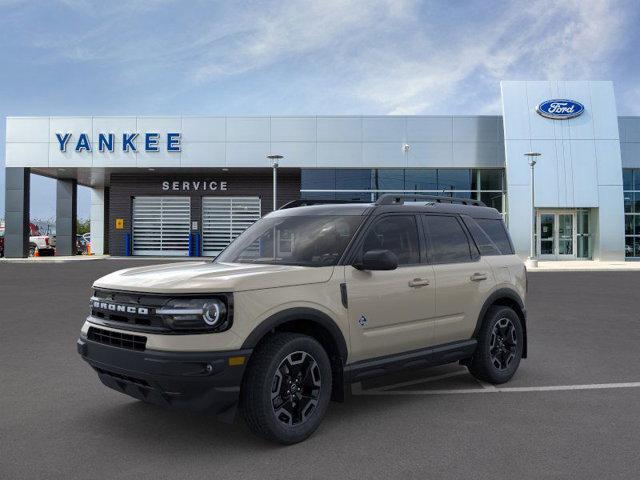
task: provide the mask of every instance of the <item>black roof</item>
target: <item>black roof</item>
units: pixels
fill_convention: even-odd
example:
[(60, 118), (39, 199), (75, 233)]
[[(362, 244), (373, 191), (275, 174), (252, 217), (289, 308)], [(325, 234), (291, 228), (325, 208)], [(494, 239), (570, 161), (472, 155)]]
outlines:
[(306, 215), (364, 215), (369, 212), (372, 211), (375, 205), (371, 203), (341, 203), (337, 204), (331, 203), (322, 203), (308, 206), (290, 207), (273, 212), (269, 215), (285, 216)]
[[(404, 203), (389, 203), (385, 202), (369, 203), (326, 203), (282, 209), (270, 214), (279, 216), (298, 215), (364, 215), (374, 212), (413, 212), (436, 213), (446, 213), (467, 215), (474, 218), (502, 219), (502, 215), (494, 208), (478, 205), (458, 203), (441, 203), (435, 202), (429, 199)], [(410, 198), (419, 198), (414, 195)]]

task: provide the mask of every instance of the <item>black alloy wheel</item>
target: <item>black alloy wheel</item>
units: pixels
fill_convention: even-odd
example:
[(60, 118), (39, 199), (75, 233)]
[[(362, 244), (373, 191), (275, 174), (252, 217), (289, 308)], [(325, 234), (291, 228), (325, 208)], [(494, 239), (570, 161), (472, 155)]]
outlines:
[(477, 342), (476, 350), (467, 365), (471, 374), (478, 379), (488, 383), (499, 384), (504, 383), (511, 379), (518, 368), (523, 353), (524, 341), (522, 321), (516, 312), (511, 307), (500, 305), (494, 305), (488, 309), (476, 338)]
[(289, 445), (305, 440), (319, 427), (330, 402), (333, 380), (331, 362), (327, 353), (319, 341), (310, 336), (291, 332), (277, 332), (264, 339), (254, 350), (244, 375), (240, 398), (240, 410), (249, 428), (256, 434), (268, 440)]
[(497, 370), (503, 371), (507, 370), (511, 363), (515, 358), (518, 351), (518, 342), (516, 329), (513, 323), (509, 318), (503, 317), (498, 320), (494, 325), (492, 330), (490, 348), (490, 353), (491, 361)]
[(311, 354), (303, 351), (297, 351), (290, 354), (282, 360), (273, 377), (272, 390), (271, 394), (273, 410), (277, 419), (287, 425), (298, 425), (306, 421), (317, 406), (322, 382), (320, 370), (316, 360)]

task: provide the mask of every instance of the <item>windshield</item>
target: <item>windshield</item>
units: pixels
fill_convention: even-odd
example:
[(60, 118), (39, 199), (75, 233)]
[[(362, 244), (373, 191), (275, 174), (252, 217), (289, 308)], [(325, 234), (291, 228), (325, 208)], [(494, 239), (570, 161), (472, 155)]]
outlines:
[(363, 216), (348, 216), (310, 215), (308, 216), (282, 216), (266, 217), (258, 221), (243, 233), (218, 256), (215, 262), (276, 264), (318, 267), (336, 265), (362, 220)]

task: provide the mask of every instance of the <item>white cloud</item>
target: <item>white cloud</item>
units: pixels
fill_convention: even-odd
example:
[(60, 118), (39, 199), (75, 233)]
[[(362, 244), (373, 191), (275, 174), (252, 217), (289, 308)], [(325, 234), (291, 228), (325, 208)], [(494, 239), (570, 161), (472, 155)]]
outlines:
[[(538, 0), (502, 2), (495, 5), (483, 2), (471, 8), (469, 3), (451, 2), (447, 9), (440, 4), (415, 0), (306, 0), (239, 3), (191, 3), (192, 8), (165, 0), (139, 0), (110, 8), (110, 16), (96, 10), (97, 4), (82, 0), (62, 0), (68, 9), (85, 13), (90, 20), (73, 31), (35, 36), (34, 44), (59, 60), (78, 62), (99, 62), (114, 66), (122, 81), (133, 82), (152, 76), (163, 60), (180, 70), (182, 88), (200, 88), (231, 77), (249, 75), (276, 65), (285, 64), (291, 70), (290, 82), (301, 81), (312, 67), (324, 90), (309, 93), (353, 100), (378, 113), (498, 113), (499, 80), (518, 78), (608, 78), (612, 55), (625, 43), (625, 6), (614, 0)], [(158, 31), (153, 31), (153, 21), (137, 29), (140, 22), (170, 8), (176, 12), (175, 24), (158, 25)]]
[[(394, 47), (384, 56), (389, 73), (368, 75), (366, 70), (375, 71), (376, 61), (372, 59), (369, 64), (363, 66), (362, 82), (353, 88), (353, 94), (362, 94), (384, 106), (391, 113), (450, 113), (453, 108), (465, 108), (464, 98), (473, 97), (474, 88), (477, 92), (490, 91), (496, 97), (483, 100), (486, 107), (492, 113), (498, 113), (499, 80), (512, 78), (563, 79), (589, 78), (606, 76), (611, 63), (611, 55), (624, 44), (624, 9), (611, 2), (592, 0), (574, 0), (559, 2), (548, 0), (537, 0), (525, 4), (513, 2), (507, 4), (485, 23), (475, 22), (471, 19), (453, 38), (453, 43), (441, 44), (438, 49), (425, 48), (421, 45), (408, 52), (400, 52)], [(424, 46), (436, 42), (426, 28), (422, 39)], [(455, 95), (462, 98), (461, 105), (456, 105)], [(479, 113), (476, 108), (472, 113)]]
[[(322, 53), (331, 61), (333, 56), (345, 56), (345, 47), (353, 45), (355, 41), (369, 41), (366, 37), (371, 28), (395, 19), (407, 18), (413, 2), (401, 0), (326, 0), (322, 2), (311, 0), (299, 0), (291, 2), (278, 2), (264, 8), (260, 6), (240, 14), (238, 18), (233, 18), (222, 25), (222, 31), (227, 33), (227, 37), (238, 36), (237, 42), (227, 43), (216, 34), (214, 38), (200, 43), (200, 47), (210, 47), (210, 51), (205, 54), (192, 73), (196, 81), (206, 81), (225, 75), (242, 73), (286, 59)], [(217, 25), (211, 30), (218, 32), (221, 26)], [(238, 26), (235, 30), (230, 24)]]

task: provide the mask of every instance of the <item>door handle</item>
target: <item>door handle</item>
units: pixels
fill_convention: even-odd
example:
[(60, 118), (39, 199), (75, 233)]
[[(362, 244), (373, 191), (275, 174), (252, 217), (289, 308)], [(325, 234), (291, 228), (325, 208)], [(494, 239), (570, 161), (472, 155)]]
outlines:
[(408, 282), (408, 285), (413, 288), (416, 288), (424, 286), (428, 286), (430, 283), (428, 279), (420, 278), (414, 278), (414, 279)]
[(484, 273), (481, 273), (477, 272), (473, 274), (472, 274), (470, 278), (471, 281), (479, 281), (486, 280), (488, 277), (488, 275)]

